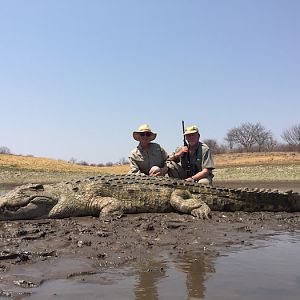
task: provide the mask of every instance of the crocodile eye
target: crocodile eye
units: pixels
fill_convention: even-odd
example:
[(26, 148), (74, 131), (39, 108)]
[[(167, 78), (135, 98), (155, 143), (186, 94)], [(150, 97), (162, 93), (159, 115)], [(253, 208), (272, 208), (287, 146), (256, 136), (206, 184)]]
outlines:
[(30, 190), (36, 191), (37, 190), (44, 190), (44, 186), (41, 184), (37, 184), (30, 186)]

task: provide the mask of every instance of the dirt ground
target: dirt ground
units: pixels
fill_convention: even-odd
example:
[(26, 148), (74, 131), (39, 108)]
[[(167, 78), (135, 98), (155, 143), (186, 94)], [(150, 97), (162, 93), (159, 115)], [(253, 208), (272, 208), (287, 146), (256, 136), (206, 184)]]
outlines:
[[(1, 278), (0, 289), (0, 296), (18, 299), (30, 294), (30, 288), (41, 285), (45, 280), (53, 279), (76, 278), (80, 276), (82, 280), (89, 282), (92, 274), (100, 272), (108, 268), (119, 267), (128, 263), (146, 263), (150, 261), (160, 253), (164, 252), (170, 255), (177, 255), (194, 251), (200, 252), (211, 258), (216, 257), (219, 252), (234, 247), (247, 247), (252, 241), (270, 230), (279, 231), (292, 231), (300, 229), (300, 213), (275, 213), (263, 212), (249, 213), (239, 212), (233, 213), (213, 212), (211, 220), (199, 220), (191, 216), (176, 213), (162, 214), (131, 214), (112, 220), (103, 220), (92, 217), (73, 218), (58, 220), (41, 220), (0, 222), (0, 274)], [(282, 190), (299, 189), (299, 182), (283, 182), (279, 184)], [(271, 183), (265, 183), (251, 182), (248, 186), (257, 186), (276, 187)], [(223, 186), (237, 186), (238, 182), (225, 183), (219, 182)]]

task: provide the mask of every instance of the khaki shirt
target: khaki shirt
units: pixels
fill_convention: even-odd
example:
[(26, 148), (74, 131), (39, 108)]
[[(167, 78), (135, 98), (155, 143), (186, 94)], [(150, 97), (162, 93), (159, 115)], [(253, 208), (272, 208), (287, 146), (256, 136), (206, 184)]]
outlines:
[(139, 145), (134, 149), (131, 152), (129, 158), (130, 166), (130, 170), (127, 174), (139, 174), (143, 173), (149, 176), (149, 172), (152, 167), (155, 166), (162, 168), (166, 166), (166, 161), (168, 157), (168, 155), (166, 152), (159, 144), (155, 143), (150, 143), (150, 147), (146, 150), (145, 150)]
[[(211, 171), (215, 168), (214, 163), (211, 152), (209, 148), (206, 144), (199, 142), (198, 146), (194, 155), (190, 155), (190, 164), (192, 168), (192, 171), (193, 175), (203, 170), (203, 168), (207, 168)], [(186, 156), (180, 158), (180, 160), (179, 164), (185, 169), (186, 169), (187, 163), (187, 156), (185, 155)], [(178, 150), (182, 147), (178, 147), (175, 152), (180, 151)]]

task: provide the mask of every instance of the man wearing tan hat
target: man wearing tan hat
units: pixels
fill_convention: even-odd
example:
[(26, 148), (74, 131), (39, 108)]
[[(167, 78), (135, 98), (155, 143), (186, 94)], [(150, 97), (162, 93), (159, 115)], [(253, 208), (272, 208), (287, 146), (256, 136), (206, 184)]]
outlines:
[(131, 151), (129, 158), (130, 165), (130, 169), (129, 174), (145, 175), (154, 176), (163, 176), (167, 174), (168, 170), (166, 163), (168, 156), (166, 152), (159, 144), (155, 143), (150, 143), (155, 139), (157, 134), (152, 132), (151, 128), (146, 124), (140, 126), (137, 130), (133, 132), (133, 138), (140, 143), (137, 147)]
[(200, 135), (198, 127), (193, 125), (186, 128), (184, 132), (184, 136), (187, 146), (178, 147), (175, 152), (170, 155), (168, 162), (168, 167), (169, 169), (168, 173), (170, 177), (180, 178), (192, 182), (196, 181), (200, 183), (205, 184), (212, 185), (212, 180), (213, 176), (212, 171), (214, 168), (214, 163), (212, 157), (211, 152), (208, 146), (200, 141)]

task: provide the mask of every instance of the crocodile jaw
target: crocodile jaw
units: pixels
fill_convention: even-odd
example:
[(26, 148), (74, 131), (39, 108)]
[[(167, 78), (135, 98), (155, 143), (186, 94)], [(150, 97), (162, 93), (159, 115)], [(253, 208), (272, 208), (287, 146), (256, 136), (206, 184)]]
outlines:
[(7, 220), (33, 219), (36, 219), (48, 217), (49, 213), (53, 207), (57, 204), (58, 200), (53, 198), (42, 196), (36, 196), (31, 198), (26, 201), (19, 201), (23, 204), (21, 206), (1, 205), (0, 212), (0, 221)]

